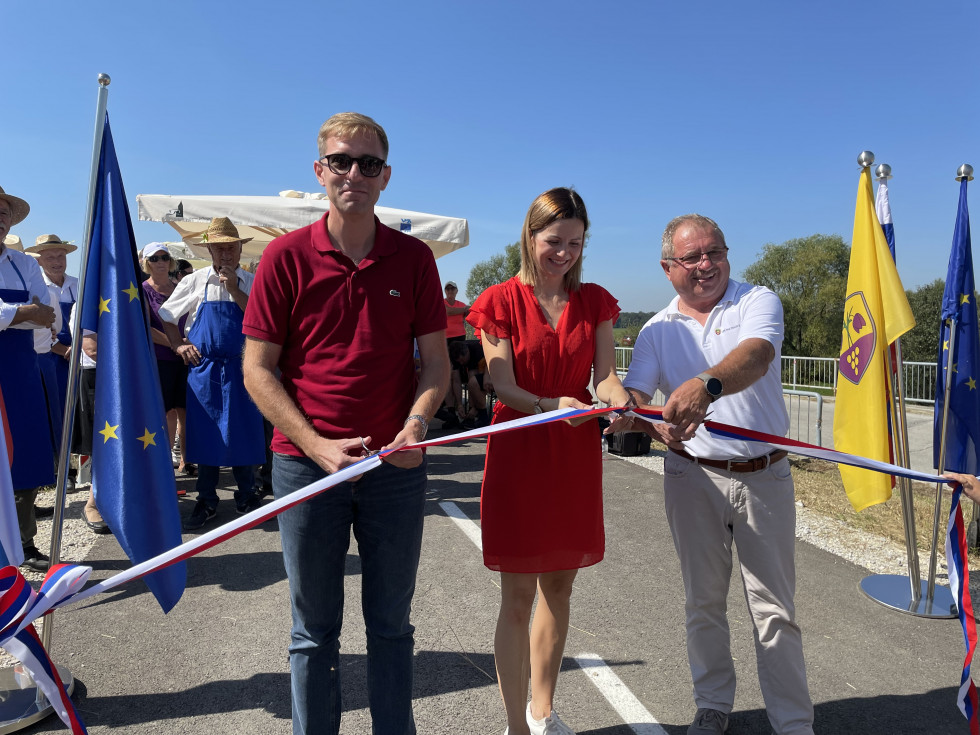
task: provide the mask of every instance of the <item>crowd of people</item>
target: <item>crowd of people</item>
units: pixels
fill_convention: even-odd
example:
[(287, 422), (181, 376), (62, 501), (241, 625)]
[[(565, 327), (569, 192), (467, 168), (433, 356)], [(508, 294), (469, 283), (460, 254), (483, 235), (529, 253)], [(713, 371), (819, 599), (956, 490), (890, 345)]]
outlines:
[[(197, 530), (217, 516), (219, 468), (232, 469), (236, 510), (243, 514), (257, 507), (264, 491), (281, 498), (379, 451), (390, 450), (381, 466), (283, 512), (278, 520), (291, 600), (290, 660), (293, 733), (339, 733), (341, 712), (340, 647), (346, 558), (353, 531), (361, 561), (362, 606), (367, 638), (368, 697), (374, 733), (415, 734), (412, 707), (414, 631), (410, 615), (421, 551), (427, 460), (419, 447), (435, 417), (447, 428), (480, 426), (562, 409), (589, 409), (594, 399), (625, 409), (648, 404), (659, 389), (667, 397), (661, 425), (620, 414), (604, 432), (644, 431), (667, 445), (664, 506), (684, 579), (687, 645), (696, 711), (688, 735), (722, 735), (734, 704), (735, 677), (726, 607), (735, 547), (753, 627), (760, 683), (772, 729), (780, 735), (812, 735), (813, 714), (795, 609), (794, 496), (786, 452), (759, 443), (715, 439), (700, 428), (710, 408), (715, 420), (782, 435), (788, 423), (778, 371), (783, 325), (781, 302), (770, 290), (731, 279), (725, 235), (715, 221), (700, 215), (681, 215), (666, 225), (659, 262), (677, 297), (640, 330), (626, 379), (617, 374), (613, 329), (620, 307), (603, 287), (582, 281), (582, 253), (590, 222), (582, 197), (568, 187), (548, 190), (532, 201), (521, 230), (521, 271), (468, 304), (458, 301), (456, 282), (441, 284), (433, 255), (425, 243), (380, 224), (373, 210), (391, 177), (388, 136), (378, 122), (358, 113), (340, 113), (328, 119), (319, 131), (314, 172), (331, 204), (322, 220), (272, 241), (254, 274), (240, 267), (243, 239), (228, 218), (213, 219), (205, 237), (212, 264), (195, 271), (157, 242), (142, 248), (143, 294), (172, 442), (180, 444), (176, 470), (197, 476), (197, 503), (183, 522), (185, 530)], [(575, 735), (557, 713), (556, 694), (577, 570), (602, 562), (605, 550), (601, 451), (596, 418), (580, 417), (489, 436), (481, 495), (484, 564), (500, 574), (500, 605), (493, 641), (506, 735)], [(9, 237), (0, 249), (0, 380), (13, 442), (13, 484), (27, 567), (44, 569), (48, 561), (34, 546), (37, 488), (51, 483), (60, 433), (77, 281), (63, 272), (70, 244), (45, 234), (24, 254)], [(98, 335), (85, 332), (75, 451), (90, 453)], [(0, 236), (27, 217), (28, 204), (0, 190)], [(97, 496), (85, 518), (100, 533)], [(980, 495), (975, 478), (956, 476), (970, 494)], [(477, 338), (466, 340), (467, 322)]]
[[(218, 467), (231, 466), (242, 491), (236, 497), (239, 513), (256, 508), (262, 495), (272, 493), (269, 479), (255, 481), (254, 470), (267, 462), (267, 428), (243, 389), (240, 364), (242, 345), (241, 323), (247, 291), (225, 283), (230, 273), (238, 272), (243, 283), (253, 277), (237, 267), (242, 241), (229, 221), (221, 219), (211, 226), (213, 264), (196, 279), (190, 262), (174, 258), (164, 243), (149, 243), (140, 253), (143, 301), (155, 353), (177, 476), (197, 476), (198, 505), (184, 521), (186, 530), (199, 528), (216, 515)], [(79, 283), (76, 277), (66, 273), (67, 255), (78, 247), (54, 234), (38, 235), (34, 245), (24, 248), (21, 238), (8, 232), (28, 216), (29, 203), (0, 190), (0, 338), (3, 345), (0, 385), (9, 431), (12, 479), (25, 568), (44, 573), (51, 561), (36, 545), (37, 519), (55, 515), (52, 506), (35, 504), (39, 490), (54, 484), (67, 404), (68, 380)], [(98, 334), (83, 328), (78, 349), (79, 373), (70, 452), (75, 458), (67, 472), (66, 493), (79, 490), (78, 471), (92, 453), (98, 345)], [(97, 492), (91, 484), (81, 516), (96, 535), (112, 532), (98, 510)], [(222, 303), (230, 300), (235, 309), (210, 304), (208, 300)], [(203, 284), (206, 279), (213, 287), (210, 298)], [(239, 434), (222, 435), (230, 426)], [(188, 397), (192, 420), (187, 420)]]

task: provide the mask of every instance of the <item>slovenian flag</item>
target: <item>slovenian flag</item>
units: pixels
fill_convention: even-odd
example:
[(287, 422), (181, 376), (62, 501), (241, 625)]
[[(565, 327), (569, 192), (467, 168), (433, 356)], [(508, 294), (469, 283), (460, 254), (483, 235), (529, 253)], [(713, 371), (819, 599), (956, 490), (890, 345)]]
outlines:
[(894, 230), (888, 195), (887, 179), (881, 178), (877, 189), (875, 206), (877, 216), (893, 259), (895, 261), (896, 255)]

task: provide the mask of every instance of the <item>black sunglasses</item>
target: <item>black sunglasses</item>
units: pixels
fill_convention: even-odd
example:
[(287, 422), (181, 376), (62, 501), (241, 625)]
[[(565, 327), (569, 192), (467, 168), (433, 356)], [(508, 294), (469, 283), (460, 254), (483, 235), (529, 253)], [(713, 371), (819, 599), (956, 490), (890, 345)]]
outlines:
[(324, 155), (319, 161), (325, 162), (330, 171), (339, 175), (347, 174), (356, 161), (360, 172), (363, 176), (371, 178), (378, 177), (386, 165), (386, 161), (373, 156), (368, 155), (355, 158), (343, 153)]
[(155, 254), (146, 258), (147, 262), (154, 263), (161, 261), (168, 262), (171, 260), (171, 255), (164, 253), (157, 255)]

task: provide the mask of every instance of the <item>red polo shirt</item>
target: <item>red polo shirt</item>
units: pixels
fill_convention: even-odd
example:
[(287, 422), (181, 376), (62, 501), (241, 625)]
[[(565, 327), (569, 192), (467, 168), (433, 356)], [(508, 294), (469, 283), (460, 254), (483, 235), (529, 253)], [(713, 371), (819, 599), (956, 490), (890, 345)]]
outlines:
[[(273, 240), (262, 255), (244, 317), (243, 334), (282, 346), (279, 366), (285, 391), (323, 436), (336, 439), (370, 435), (372, 450), (389, 443), (401, 429), (413, 403), (416, 385), (413, 338), (446, 329), (446, 314), (439, 275), (430, 248), (420, 241), (376, 222), (374, 249), (357, 266), (331, 243), (326, 226), (328, 214), (318, 222)], [(274, 451), (300, 457), (303, 453), (276, 429), (272, 445)]]

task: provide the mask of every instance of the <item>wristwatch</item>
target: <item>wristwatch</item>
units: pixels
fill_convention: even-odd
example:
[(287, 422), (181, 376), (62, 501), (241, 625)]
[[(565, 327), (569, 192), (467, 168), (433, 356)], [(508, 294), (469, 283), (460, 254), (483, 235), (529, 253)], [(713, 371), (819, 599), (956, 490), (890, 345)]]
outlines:
[(535, 414), (542, 414), (544, 411), (540, 404), (544, 397), (537, 397), (533, 404), (533, 409)]
[(722, 395), (723, 389), (723, 384), (719, 379), (705, 372), (703, 372), (695, 376), (703, 382), (706, 390), (710, 398), (711, 402), (713, 402)]

